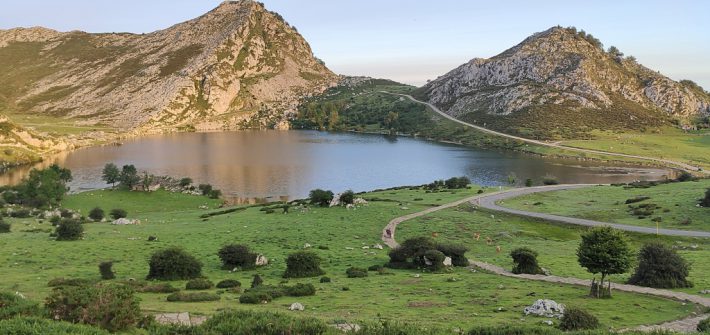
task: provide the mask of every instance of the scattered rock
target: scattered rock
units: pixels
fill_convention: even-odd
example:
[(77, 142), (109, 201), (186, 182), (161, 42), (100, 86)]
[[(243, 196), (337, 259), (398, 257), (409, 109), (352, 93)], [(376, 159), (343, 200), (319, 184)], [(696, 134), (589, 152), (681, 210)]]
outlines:
[(293, 303), (289, 308), (289, 310), (294, 311), (304, 311), (305, 309), (305, 308), (302, 304), (297, 302), (298, 303)]
[(362, 249), (368, 249), (371, 247), (367, 246), (363, 246)]
[(312, 247), (312, 245), (308, 243), (305, 243), (303, 247), (303, 249), (308, 249)]
[(529, 315), (542, 316), (550, 318), (552, 317), (559, 318), (563, 316), (565, 308), (563, 304), (559, 304), (553, 300), (543, 299), (538, 299), (533, 305), (524, 308), (524, 314)]
[(377, 249), (382, 250), (384, 249), (382, 245), (378, 244), (376, 244), (372, 246), (373, 249)]
[(420, 274), (416, 274), (415, 273), (414, 278), (419, 278), (422, 276)]
[(710, 290), (707, 289), (705, 290), (700, 291), (700, 294), (710, 294)]
[(542, 323), (547, 325), (550, 326), (551, 326), (555, 323), (551, 320), (546, 320), (542, 321)]
[(202, 205), (198, 207), (200, 208), (198, 209), (205, 210), (209, 209), (209, 207), (205, 205)]
[(332, 326), (343, 332), (358, 332), (361, 328), (360, 326), (356, 324), (346, 323), (342, 323), (340, 324), (336, 324)]
[(269, 261), (268, 260), (264, 255), (260, 254), (256, 257), (255, 265), (258, 266), (263, 266), (268, 265)]
[(353, 200), (353, 204), (356, 205), (367, 205), (368, 203), (365, 199), (361, 198), (357, 198)]
[(140, 224), (140, 221), (138, 220), (133, 220), (125, 218), (121, 218), (112, 222), (112, 225), (133, 225)]
[(445, 257), (444, 262), (443, 260), (443, 265), (446, 266), (450, 266), (448, 267), (452, 266), (452, 261), (451, 257)]

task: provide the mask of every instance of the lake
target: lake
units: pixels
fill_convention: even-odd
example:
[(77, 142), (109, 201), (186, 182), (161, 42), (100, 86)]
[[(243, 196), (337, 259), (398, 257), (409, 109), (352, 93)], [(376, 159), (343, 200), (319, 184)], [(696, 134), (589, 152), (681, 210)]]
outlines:
[[(507, 185), (508, 175), (514, 174), (520, 183), (529, 178), (539, 180), (546, 175), (553, 175), (562, 183), (611, 183), (660, 178), (667, 171), (652, 169), (606, 168), (599, 163), (571, 160), (549, 159), (523, 154), (469, 148), (404, 137), (395, 138), (378, 135), (308, 131), (242, 131), (213, 133), (184, 133), (144, 137), (126, 141), (121, 145), (90, 147), (50, 157), (37, 167), (57, 163), (72, 170), (74, 178), (70, 185), (73, 191), (101, 188), (108, 186), (100, 180), (102, 168), (107, 163), (112, 162), (119, 166), (132, 163), (141, 171), (147, 171), (152, 174), (178, 177), (189, 176), (197, 183), (209, 183), (222, 190), (225, 196), (240, 202), (272, 201), (307, 197), (309, 190), (317, 188), (330, 189), (337, 193), (349, 189), (357, 192), (404, 185), (419, 185), (456, 176), (468, 176), (474, 183), (489, 186)], [(0, 175), (0, 184), (14, 184), (27, 174), (29, 168), (19, 168)]]

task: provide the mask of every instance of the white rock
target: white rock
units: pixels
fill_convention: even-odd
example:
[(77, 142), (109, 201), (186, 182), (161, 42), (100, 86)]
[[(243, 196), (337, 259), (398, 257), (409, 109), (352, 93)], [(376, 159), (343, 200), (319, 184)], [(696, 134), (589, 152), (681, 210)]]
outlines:
[(443, 262), (444, 265), (447, 266), (452, 266), (452, 261), (451, 257), (445, 257), (444, 261)]
[(376, 244), (372, 246), (373, 249), (377, 249), (382, 250), (384, 249), (382, 245), (378, 244)]
[(305, 307), (300, 303), (293, 303), (289, 308), (289, 310), (294, 311), (304, 311)]
[(545, 320), (541, 323), (547, 324), (545, 325), (552, 326), (554, 324), (552, 320)]
[(367, 246), (363, 246), (362, 249), (368, 249), (371, 247)]
[(564, 315), (565, 308), (563, 304), (559, 304), (553, 300), (543, 299), (538, 299), (533, 305), (524, 308), (524, 314), (529, 315), (542, 316), (550, 318), (553, 317), (560, 318)]
[(308, 249), (312, 247), (312, 245), (308, 243), (305, 243), (303, 247), (304, 249)]
[(139, 221), (137, 220), (132, 220), (125, 218), (121, 218), (112, 222), (113, 225), (132, 225), (139, 224)]
[(256, 257), (256, 260), (255, 265), (258, 266), (263, 266), (268, 265), (269, 261), (268, 260), (264, 255), (260, 254)]

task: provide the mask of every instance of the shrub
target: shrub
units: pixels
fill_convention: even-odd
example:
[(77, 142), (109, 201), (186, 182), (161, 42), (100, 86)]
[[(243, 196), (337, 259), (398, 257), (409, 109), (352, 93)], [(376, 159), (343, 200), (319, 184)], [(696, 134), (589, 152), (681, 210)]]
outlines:
[(201, 276), (201, 272), (202, 266), (201, 262), (180, 248), (174, 247), (154, 252), (149, 262), (150, 271), (146, 279), (171, 280), (181, 280), (197, 278)]
[(251, 283), (251, 288), (255, 288), (263, 284), (263, 280), (259, 274), (257, 274), (253, 276), (253, 279)]
[(239, 281), (230, 279), (226, 279), (228, 280), (223, 280), (217, 283), (216, 287), (221, 289), (232, 288), (241, 287), (241, 283)]
[(141, 317), (138, 298), (134, 296), (134, 292), (132, 288), (122, 285), (104, 285), (100, 284), (93, 286), (74, 286), (58, 288), (54, 290), (46, 300), (45, 306), (54, 319), (77, 323), (83, 323), (101, 327), (112, 332), (123, 330), (135, 325)]
[(6, 330), (8, 334), (19, 335), (35, 335), (40, 334), (63, 335), (107, 335), (111, 334), (99, 328), (83, 325), (79, 325), (67, 322), (57, 321), (43, 318), (29, 317), (23, 317), (0, 321), (0, 329)]
[(331, 278), (330, 278), (326, 276), (322, 277), (321, 277), (319, 282), (322, 283), (329, 283), (331, 282)]
[(201, 191), (202, 195), (207, 196), (213, 189), (212, 185), (208, 184), (200, 184), (197, 188)]
[(515, 274), (543, 274), (542, 270), (538, 264), (536, 257), (538, 256), (538, 253), (528, 248), (522, 247), (523, 248), (518, 248), (509, 253), (513, 260), (514, 264), (512, 271)]
[(423, 266), (432, 271), (439, 271), (445, 268), (443, 263), (446, 256), (441, 252), (437, 250), (427, 250), (421, 257), (419, 262), (420, 266)]
[(299, 283), (293, 286), (286, 287), (286, 295), (293, 297), (312, 296), (316, 294), (315, 286), (309, 283), (305, 284)]
[(355, 203), (354, 202), (355, 196), (353, 191), (352, 190), (348, 190), (346, 191), (340, 195), (340, 202), (346, 205)]
[(547, 175), (543, 177), (542, 183), (545, 185), (558, 185), (559, 183), (559, 182), (555, 176), (551, 175)]
[(128, 212), (122, 209), (112, 209), (110, 212), (110, 216), (115, 220), (121, 219), (122, 218), (126, 218), (128, 214), (126, 213)]
[(289, 255), (286, 260), (287, 268), (283, 276), (285, 278), (302, 278), (319, 276), (324, 274), (324, 272), (320, 267), (321, 258), (313, 252), (301, 251)]
[(251, 252), (248, 246), (235, 244), (224, 245), (218, 252), (218, 255), (222, 262), (224, 269), (232, 269), (236, 267), (244, 269), (251, 269), (255, 267), (257, 254)]
[(658, 288), (685, 288), (694, 286), (691, 282), (687, 280), (690, 269), (690, 264), (672, 249), (660, 243), (653, 242), (644, 245), (639, 253), (639, 263), (635, 272), (628, 281), (630, 284)]
[(701, 201), (700, 205), (704, 207), (710, 207), (710, 189), (708, 189), (705, 194), (704, 198)]
[(532, 179), (528, 178), (527, 180), (526, 178), (525, 185), (527, 187), (532, 187), (533, 185), (534, 184)]
[(686, 171), (682, 171), (675, 180), (675, 181), (680, 182), (692, 181), (697, 179), (690, 173)]
[(180, 289), (175, 287), (168, 283), (157, 283), (153, 284), (143, 285), (136, 289), (136, 290), (143, 293), (171, 293), (180, 291)]
[(183, 178), (179, 181), (179, 186), (182, 188), (184, 188), (192, 184), (193, 182), (193, 180), (191, 178), (187, 177)]
[(320, 189), (317, 189), (310, 191), (309, 196), (311, 203), (324, 207), (328, 206), (333, 199), (334, 195), (332, 191), (327, 191)]
[(428, 237), (414, 237), (416, 238), (411, 238), (404, 241), (401, 246), (402, 252), (407, 255), (407, 259), (421, 255), (425, 252), (431, 250), (436, 250), (437, 244), (432, 238)]
[(58, 226), (62, 219), (60, 216), (52, 216), (49, 220), (53, 227), (54, 226)]
[(206, 290), (211, 288), (214, 287), (214, 283), (209, 280), (205, 278), (197, 278), (187, 282), (185, 288), (188, 290)]
[(199, 329), (203, 329), (205, 334), (311, 334), (329, 334), (332, 330), (324, 321), (313, 318), (296, 318), (286, 315), (277, 313), (267, 312), (241, 311), (232, 310), (218, 313), (205, 322)]
[(216, 189), (212, 189), (207, 195), (210, 199), (219, 199), (222, 195), (222, 194), (221, 190)]
[(467, 333), (469, 335), (563, 335), (563, 332), (554, 328), (546, 327), (523, 325), (505, 325), (501, 326), (476, 326)]
[(599, 321), (595, 316), (582, 309), (572, 307), (568, 307), (565, 311), (559, 325), (559, 328), (564, 331), (571, 331), (586, 330), (595, 329), (600, 326)]
[(464, 176), (462, 177), (455, 177), (448, 179), (444, 182), (445, 187), (448, 189), (462, 189), (468, 187), (468, 186), (471, 182), (469, 178)]
[(0, 292), (0, 320), (11, 319), (9, 318), (24, 316), (41, 316), (42, 311), (39, 305), (16, 294), (8, 292)]
[(351, 267), (346, 270), (347, 277), (350, 278), (358, 278), (367, 277), (368, 275), (368, 270), (360, 268), (352, 267)]
[(190, 293), (176, 292), (167, 296), (167, 302), (205, 302), (216, 301), (220, 300), (220, 296), (218, 295), (206, 292), (194, 292)]
[(250, 291), (242, 294), (239, 298), (239, 302), (243, 304), (259, 304), (272, 301), (274, 299), (269, 294), (265, 292), (254, 291)]
[(55, 232), (57, 241), (71, 241), (78, 240), (82, 237), (84, 230), (83, 225), (77, 221), (72, 219), (63, 219), (60, 223), (56, 228)]
[(113, 263), (114, 262), (108, 261), (106, 262), (101, 262), (99, 265), (99, 269), (101, 276), (102, 280), (110, 280), (115, 278), (115, 274), (112, 269)]
[(11, 224), (6, 222), (0, 217), (0, 233), (10, 233), (11, 231)]
[(54, 278), (47, 283), (48, 287), (53, 287), (76, 286), (83, 286), (92, 285), (96, 283), (96, 281), (91, 279), (79, 278), (65, 278), (61, 277), (59, 278)]
[(10, 217), (17, 218), (29, 218), (30, 216), (30, 210), (25, 208), (21, 208), (19, 209), (15, 209), (11, 212), (9, 214)]
[(400, 263), (407, 262), (408, 255), (402, 247), (398, 247), (391, 249), (388, 253), (388, 255), (390, 259), (390, 263)]
[(703, 333), (709, 333), (710, 331), (710, 318), (703, 319), (705, 320), (700, 321), (697, 327), (697, 331)]
[(636, 196), (636, 197), (628, 199), (625, 202), (625, 204), (631, 204), (636, 203), (647, 200), (651, 199), (650, 197), (646, 196)]
[(469, 266), (469, 261), (465, 254), (468, 250), (468, 248), (464, 246), (458, 245), (442, 244), (438, 244), (435, 249), (441, 252), (446, 256), (450, 257), (452, 261), (452, 266), (463, 267)]
[(104, 210), (98, 207), (95, 207), (89, 212), (88, 217), (94, 221), (97, 222), (101, 221), (105, 216)]

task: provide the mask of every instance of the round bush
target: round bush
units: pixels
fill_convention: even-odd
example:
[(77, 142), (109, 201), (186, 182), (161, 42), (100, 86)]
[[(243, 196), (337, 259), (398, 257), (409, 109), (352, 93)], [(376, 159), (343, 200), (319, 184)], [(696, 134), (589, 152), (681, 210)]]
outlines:
[(365, 269), (353, 267), (351, 267), (346, 270), (347, 277), (350, 278), (358, 278), (367, 277), (369, 272)]
[(186, 284), (186, 289), (189, 290), (206, 290), (211, 288), (215, 286), (214, 285), (213, 282), (205, 278), (199, 278), (188, 281)]
[(0, 220), (0, 233), (10, 233), (11, 229), (11, 224), (3, 221), (1, 217)]
[(110, 212), (110, 216), (115, 220), (121, 219), (122, 218), (126, 218), (128, 214), (126, 213), (128, 212), (122, 209), (112, 209)]
[(233, 244), (223, 246), (218, 252), (218, 255), (222, 262), (224, 269), (232, 269), (238, 267), (244, 269), (251, 269), (255, 267), (257, 254), (251, 252), (249, 247), (245, 245)]
[(103, 262), (99, 264), (99, 269), (101, 276), (102, 280), (110, 280), (115, 278), (115, 274), (112, 269), (113, 263), (114, 262), (108, 261), (107, 262)]
[(329, 283), (331, 282), (331, 278), (327, 277), (321, 277), (319, 282), (322, 283)]
[(172, 302), (203, 302), (216, 301), (220, 300), (220, 296), (218, 295), (206, 292), (196, 292), (190, 293), (176, 292), (167, 296), (167, 301)]
[(283, 277), (288, 278), (302, 278), (319, 276), (324, 274), (324, 272), (320, 267), (321, 258), (313, 252), (303, 251), (291, 254), (286, 259), (287, 267)]
[(401, 246), (402, 252), (409, 258), (423, 255), (426, 252), (430, 250), (436, 250), (437, 248), (436, 242), (430, 237), (416, 237), (404, 241)]
[(101, 221), (105, 216), (104, 210), (98, 207), (95, 207), (89, 212), (88, 217), (94, 221), (97, 222)]
[(286, 295), (293, 297), (312, 296), (316, 294), (315, 286), (309, 283), (305, 284), (299, 283), (293, 286), (286, 287)]
[(598, 328), (600, 324), (597, 318), (593, 315), (584, 310), (578, 308), (570, 307), (565, 310), (563, 317), (560, 322), (559, 327), (561, 330), (568, 331), (589, 330)]
[(57, 241), (71, 241), (78, 240), (82, 237), (84, 230), (83, 225), (77, 221), (72, 219), (63, 219), (56, 228), (55, 232)]
[(311, 203), (324, 207), (328, 206), (333, 199), (334, 195), (332, 191), (327, 191), (320, 189), (317, 189), (310, 191), (309, 196)]
[(710, 317), (699, 322), (698, 326), (697, 327), (697, 331), (703, 333), (710, 333)]
[(641, 248), (639, 255), (639, 263), (635, 272), (628, 281), (630, 284), (658, 288), (686, 288), (694, 286), (687, 278), (690, 270), (690, 264), (672, 249), (660, 243), (648, 243)]
[(538, 253), (528, 248), (523, 247), (513, 250), (510, 254), (513, 260), (514, 264), (512, 271), (515, 274), (543, 274), (542, 270), (538, 264), (536, 257), (538, 256)]
[(251, 283), (251, 288), (255, 288), (262, 285), (263, 284), (263, 280), (259, 274), (257, 274), (253, 276), (253, 279)]
[(156, 251), (151, 257), (149, 264), (149, 273), (146, 279), (169, 280), (184, 280), (197, 278), (201, 276), (202, 263), (192, 256), (180, 248), (173, 247), (164, 250)]
[(351, 190), (347, 190), (340, 195), (340, 202), (345, 205), (352, 204), (354, 203), (355, 195), (353, 191)]
[(390, 259), (390, 263), (402, 263), (407, 262), (408, 256), (404, 249), (400, 247), (395, 247), (397, 248), (391, 249), (388, 253), (388, 255)]
[(452, 261), (452, 266), (462, 267), (470, 266), (468, 258), (464, 255), (469, 249), (465, 246), (449, 244), (438, 244), (436, 249), (442, 252), (446, 256), (450, 257)]
[(429, 250), (424, 253), (420, 259), (420, 265), (423, 266), (432, 271), (439, 271), (445, 268), (443, 263), (446, 257), (443, 253), (437, 250)]
[(250, 291), (242, 294), (239, 299), (239, 302), (245, 304), (259, 304), (272, 301), (273, 299), (268, 293), (260, 291)]
[(230, 279), (226, 279), (228, 280), (223, 280), (217, 283), (216, 287), (221, 289), (232, 288), (241, 287), (241, 283), (239, 281)]

